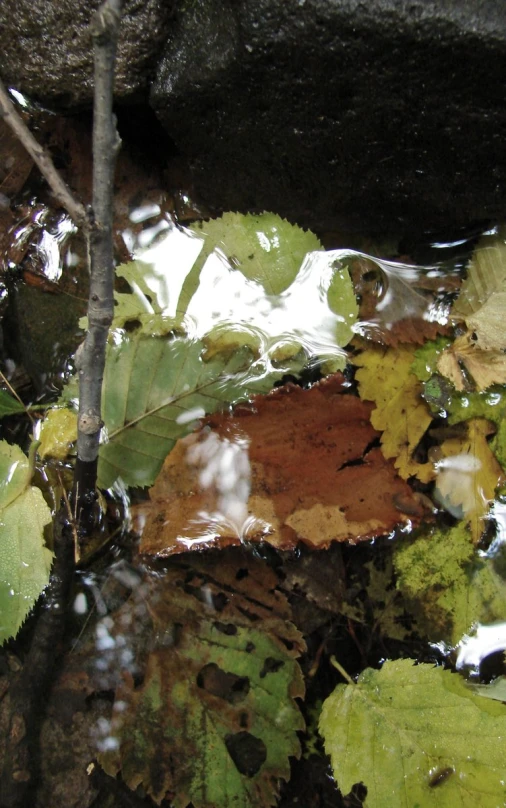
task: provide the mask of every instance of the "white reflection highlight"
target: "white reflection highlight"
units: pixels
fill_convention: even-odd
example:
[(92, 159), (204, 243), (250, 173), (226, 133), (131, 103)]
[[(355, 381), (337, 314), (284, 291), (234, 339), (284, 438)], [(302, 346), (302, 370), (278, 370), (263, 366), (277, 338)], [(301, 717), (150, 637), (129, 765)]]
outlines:
[(456, 665), (457, 669), (468, 667), (478, 668), (481, 661), (489, 655), (506, 649), (506, 622), (489, 625), (479, 625), (472, 637), (466, 634), (457, 647), (459, 650)]

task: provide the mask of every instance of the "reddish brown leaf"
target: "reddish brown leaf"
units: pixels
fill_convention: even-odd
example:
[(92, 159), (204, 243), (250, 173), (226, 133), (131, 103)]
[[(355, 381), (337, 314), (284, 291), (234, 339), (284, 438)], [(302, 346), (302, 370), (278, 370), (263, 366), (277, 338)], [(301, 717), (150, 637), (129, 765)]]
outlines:
[(306, 391), (290, 384), (266, 396), (256, 396), (250, 407), (238, 407), (232, 415), (210, 416), (200, 430), (177, 443), (150, 492), (151, 504), (146, 516), (140, 549), (142, 553), (168, 555), (186, 550), (264, 540), (281, 549), (293, 548), (300, 539), (313, 547), (327, 547), (332, 540), (354, 542), (390, 532), (398, 523), (420, 515), (420, 509), (409, 486), (397, 476), (392, 463), (384, 459), (380, 449), (371, 445), (380, 437), (370, 423), (371, 405), (345, 392), (341, 376), (333, 376)]

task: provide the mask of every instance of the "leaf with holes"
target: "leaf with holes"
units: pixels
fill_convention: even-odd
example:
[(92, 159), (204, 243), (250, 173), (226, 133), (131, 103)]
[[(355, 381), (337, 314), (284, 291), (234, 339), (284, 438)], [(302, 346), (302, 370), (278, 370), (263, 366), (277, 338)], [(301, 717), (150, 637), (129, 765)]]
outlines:
[(191, 802), (194, 808), (253, 808), (275, 804), (279, 779), (289, 778), (289, 757), (301, 755), (297, 732), (304, 728), (304, 721), (294, 699), (304, 695), (302, 675), (296, 657), (304, 647), (301, 636), (287, 618), (291, 612), (285, 599), (274, 589), (275, 577), (267, 565), (238, 552), (201, 561), (195, 569), (186, 564), (170, 569), (163, 578), (151, 581), (148, 596), (155, 635), (160, 645), (149, 654), (142, 684), (136, 687), (129, 673), (115, 695), (117, 705), (110, 730), (117, 748), (100, 754), (100, 763), (111, 776), (119, 772), (133, 790), (141, 783), (158, 804), (166, 797), (175, 808), (184, 808)]
[(355, 684), (339, 685), (324, 703), (320, 720), (320, 727), (339, 788), (346, 794), (355, 783), (362, 782), (368, 787), (365, 808), (382, 808), (393, 805), (397, 808), (429, 807), (440, 808), (479, 808), (503, 805), (505, 796), (504, 775), (504, 759), (506, 755), (506, 708), (501, 704), (475, 696), (461, 676), (428, 664), (415, 665), (413, 660), (404, 659), (385, 663), (380, 670), (366, 669)]

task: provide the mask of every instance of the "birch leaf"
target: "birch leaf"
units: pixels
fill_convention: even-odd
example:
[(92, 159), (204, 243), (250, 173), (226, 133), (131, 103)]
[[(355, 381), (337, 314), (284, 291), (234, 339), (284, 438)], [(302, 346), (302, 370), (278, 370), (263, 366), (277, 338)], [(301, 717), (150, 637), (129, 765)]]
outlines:
[(51, 523), (51, 513), (39, 490), (29, 485), (31, 474), (28, 459), (19, 448), (2, 441), (0, 445), (0, 475), (1, 479), (0, 512), (0, 643), (16, 635), (41, 592), (48, 583), (53, 554), (44, 544), (44, 528)]
[(437, 463), (436, 496), (446, 509), (458, 518), (462, 517), (470, 527), (474, 542), (478, 543), (484, 528), (484, 520), (497, 487), (504, 479), (504, 474), (487, 441), (487, 437), (494, 432), (493, 426), (487, 420), (474, 418), (466, 421), (465, 434), (445, 439), (439, 448), (440, 458)]
[(411, 370), (415, 349), (402, 346), (385, 350), (378, 346), (370, 346), (353, 360), (359, 369), (356, 374), (361, 398), (375, 402), (376, 407), (371, 416), (371, 422), (376, 429), (382, 431), (381, 445), (384, 456), (388, 459), (395, 458), (395, 467), (404, 479), (414, 475), (424, 482), (429, 482), (434, 476), (434, 469), (432, 463), (418, 463), (413, 455), (420, 441), (432, 420), (432, 416), (426, 403), (421, 396), (423, 386)]
[(481, 808), (503, 805), (506, 794), (504, 783), (504, 761), (506, 754), (506, 709), (501, 703), (481, 701), (458, 675), (427, 664), (414, 665), (412, 660), (385, 662), (381, 670), (366, 669), (355, 684), (339, 685), (324, 703), (320, 720), (320, 727), (339, 788), (347, 794), (355, 783), (363, 782), (368, 789), (364, 808), (430, 806), (441, 808)]
[[(279, 778), (289, 779), (289, 756), (301, 755), (297, 731), (304, 729), (304, 721), (294, 699), (304, 695), (302, 675), (296, 658), (304, 646), (300, 633), (283, 615), (291, 612), (282, 594), (272, 591), (273, 572), (266, 565), (240, 554), (216, 556), (209, 567), (205, 558), (195, 571), (187, 565), (170, 569), (161, 580), (150, 582), (149, 601), (155, 639), (159, 638), (158, 646), (150, 653), (142, 684), (136, 687), (129, 673), (116, 694), (116, 709), (110, 732), (116, 743), (100, 755), (101, 764), (110, 775), (120, 774), (133, 790), (141, 783), (158, 804), (166, 797), (175, 808), (184, 808), (191, 802), (194, 808), (252, 808), (275, 805)], [(135, 615), (136, 601), (129, 608)], [(167, 637), (176, 638), (168, 644)]]
[(104, 379), (102, 414), (107, 436), (99, 451), (98, 485), (108, 489), (120, 477), (126, 485), (145, 486), (153, 483), (164, 461), (177, 439), (192, 430), (199, 418), (255, 392), (269, 390), (283, 371), (267, 370), (263, 364), (253, 362), (249, 351), (236, 352), (232, 357), (217, 356), (205, 363), (202, 358), (204, 347), (202, 343), (181, 338), (144, 337), (140, 334), (124, 335), (119, 342), (108, 347)]

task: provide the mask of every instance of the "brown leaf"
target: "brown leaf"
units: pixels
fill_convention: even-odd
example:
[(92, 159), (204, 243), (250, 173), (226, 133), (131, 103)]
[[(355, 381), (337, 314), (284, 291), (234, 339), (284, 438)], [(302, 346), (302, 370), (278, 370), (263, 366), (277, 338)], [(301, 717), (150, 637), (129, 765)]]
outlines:
[(327, 547), (332, 540), (354, 542), (390, 532), (398, 523), (408, 521), (407, 513), (417, 521), (420, 509), (408, 485), (398, 478), (392, 465), (373, 444), (380, 437), (369, 421), (372, 406), (345, 392), (341, 376), (327, 378), (307, 391), (290, 384), (266, 396), (257, 396), (250, 407), (238, 407), (232, 415), (210, 416), (200, 430), (177, 443), (150, 492), (151, 502), (141, 540), (140, 553), (169, 555), (187, 550), (265, 540), (280, 549), (291, 549), (300, 539), (313, 547)]

